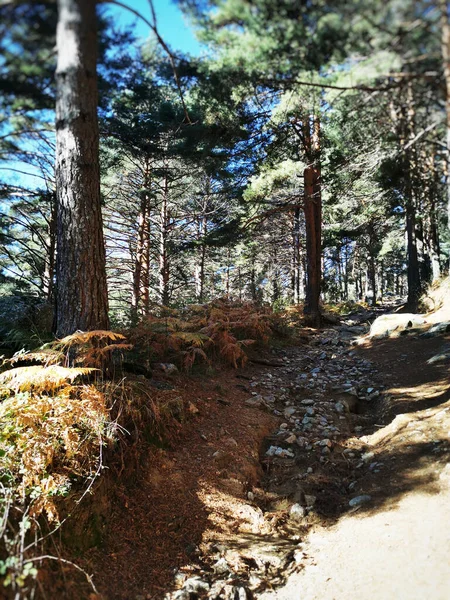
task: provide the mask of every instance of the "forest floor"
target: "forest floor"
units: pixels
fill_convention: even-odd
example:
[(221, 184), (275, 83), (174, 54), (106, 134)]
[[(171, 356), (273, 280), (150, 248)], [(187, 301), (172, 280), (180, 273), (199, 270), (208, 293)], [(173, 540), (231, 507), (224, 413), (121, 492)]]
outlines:
[(400, 336), (374, 340), (367, 338), (369, 314), (362, 313), (343, 319), (340, 325), (309, 333), (299, 345), (273, 348), (243, 370), (224, 372), (211, 378), (179, 376), (171, 381), (176, 393), (190, 399), (189, 417), (177, 442), (166, 448), (154, 448), (138, 485), (119, 489), (103, 544), (85, 554), (81, 563), (93, 577), (102, 599), (119, 600), (219, 598), (228, 599), (343, 600), (356, 595), (360, 599), (447, 599), (450, 582), (450, 387), (448, 368), (450, 333), (423, 336), (429, 325)]

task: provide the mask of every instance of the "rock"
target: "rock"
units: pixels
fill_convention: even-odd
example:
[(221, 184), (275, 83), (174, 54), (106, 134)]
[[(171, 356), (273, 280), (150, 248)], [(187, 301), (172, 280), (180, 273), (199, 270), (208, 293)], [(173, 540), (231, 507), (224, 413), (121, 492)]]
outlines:
[(254, 501), (255, 497), (253, 492), (249, 491), (247, 494), (247, 497), (249, 501)]
[(334, 406), (337, 413), (342, 414), (346, 412), (344, 404), (341, 402), (336, 402)]
[(421, 333), (421, 337), (433, 337), (446, 333), (450, 331), (450, 321), (448, 321), (444, 322), (438, 323), (434, 325), (426, 332), (422, 334)]
[(238, 442), (233, 438), (231, 437), (227, 439), (226, 438), (225, 442), (228, 446), (237, 447), (238, 447)]
[(190, 596), (190, 592), (184, 589), (181, 589), (174, 593), (173, 598), (173, 600), (190, 600), (191, 594)]
[(197, 594), (209, 591), (210, 587), (209, 583), (201, 579), (201, 578), (197, 576), (188, 579), (185, 581), (184, 588), (187, 592)]
[(274, 456), (282, 458), (294, 458), (294, 453), (289, 449), (284, 449), (280, 447), (274, 446), (270, 446), (266, 453), (267, 456), (272, 457)]
[(264, 403), (263, 398), (259, 395), (257, 395), (249, 399), (245, 400), (245, 405), (252, 407), (259, 407), (263, 405)]
[(252, 596), (249, 596), (245, 587), (239, 586), (240, 587), (235, 586), (232, 591), (232, 596), (233, 600), (247, 600)]
[(365, 462), (369, 462), (375, 455), (374, 452), (369, 452), (362, 454), (361, 459), (362, 460)]
[(370, 495), (362, 495), (352, 498), (349, 502), (349, 506), (353, 508), (354, 507), (362, 506), (362, 505), (366, 504), (372, 500), (370, 499), (372, 499)]
[(285, 440), (287, 444), (292, 444), (296, 443), (297, 439), (295, 435), (293, 434), (292, 434)]
[(161, 371), (166, 375), (172, 376), (178, 373), (178, 369), (175, 364), (169, 363), (158, 363), (154, 365), (154, 369)]
[(300, 436), (296, 438), (296, 441), (297, 445), (303, 448), (304, 447), (308, 444), (308, 439), (305, 437)]
[(410, 313), (397, 313), (395, 314), (389, 314), (380, 316), (372, 323), (369, 334), (369, 338), (377, 338), (390, 337), (394, 332), (398, 333), (414, 326), (422, 325), (427, 322), (422, 316)]
[(306, 515), (306, 508), (297, 503), (296, 503), (291, 506), (290, 513), (290, 518), (297, 521), (303, 519)]
[(287, 407), (284, 411), (284, 417), (288, 419), (295, 414), (296, 410), (295, 407)]
[(301, 404), (305, 406), (309, 406), (314, 405), (315, 401), (312, 399), (305, 399), (301, 401)]
[(426, 361), (429, 365), (441, 362), (444, 362), (450, 359), (450, 351), (445, 351), (447, 352), (440, 353), (435, 355)]
[(222, 556), (216, 563), (212, 565), (213, 571), (217, 574), (222, 575), (226, 574), (230, 572), (230, 568), (226, 560)]

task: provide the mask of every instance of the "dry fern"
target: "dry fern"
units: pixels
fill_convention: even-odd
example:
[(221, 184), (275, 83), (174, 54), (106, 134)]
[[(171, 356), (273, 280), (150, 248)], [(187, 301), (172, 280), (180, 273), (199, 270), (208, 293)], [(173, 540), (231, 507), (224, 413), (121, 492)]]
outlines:
[(63, 349), (75, 345), (80, 345), (93, 343), (94, 341), (107, 340), (114, 342), (115, 341), (124, 340), (125, 336), (119, 333), (105, 330), (95, 330), (86, 332), (78, 331), (61, 339), (58, 343)]
[(76, 380), (78, 377), (90, 374), (97, 370), (92, 368), (70, 368), (54, 365), (46, 367), (38, 366), (18, 367), (7, 371), (0, 374), (0, 386), (16, 392), (22, 392), (33, 391), (37, 393), (45, 392), (50, 393), (56, 392), (62, 387)]

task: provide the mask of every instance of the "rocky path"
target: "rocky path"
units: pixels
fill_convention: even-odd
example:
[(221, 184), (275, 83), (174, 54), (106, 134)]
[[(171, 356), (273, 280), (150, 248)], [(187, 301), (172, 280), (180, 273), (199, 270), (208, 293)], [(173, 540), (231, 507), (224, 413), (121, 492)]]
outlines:
[[(100, 572), (100, 588), (107, 600), (164, 598), (168, 600), (278, 598), (286, 600), (343, 600), (356, 594), (361, 598), (447, 598), (450, 587), (450, 542), (448, 534), (449, 512), (450, 409), (447, 363), (432, 358), (441, 355), (448, 336), (390, 338), (356, 347), (355, 339), (369, 331), (364, 315), (311, 336), (308, 344), (275, 350), (240, 373), (226, 374), (212, 383), (185, 388), (193, 399), (192, 419), (177, 447), (155, 453), (145, 481), (123, 501), (129, 513), (120, 505), (101, 556), (92, 555), (89, 570)], [(123, 536), (131, 541), (124, 548)]]

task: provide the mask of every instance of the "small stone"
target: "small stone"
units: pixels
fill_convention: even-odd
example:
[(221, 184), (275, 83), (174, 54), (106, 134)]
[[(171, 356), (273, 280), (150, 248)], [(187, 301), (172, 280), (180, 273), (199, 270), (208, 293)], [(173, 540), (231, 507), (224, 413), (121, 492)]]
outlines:
[(286, 442), (290, 444), (294, 444), (297, 440), (296, 436), (293, 434), (291, 434), (286, 440)]
[(200, 411), (194, 403), (190, 402), (188, 408), (189, 412), (194, 415), (199, 414)]
[(266, 455), (272, 457), (274, 456), (282, 458), (294, 458), (294, 453), (290, 450), (275, 446), (270, 446), (268, 450), (266, 451)]
[(289, 418), (294, 415), (296, 411), (295, 407), (288, 407), (284, 410), (284, 414), (285, 418)]
[(288, 429), (289, 425), (287, 423), (284, 423), (280, 424), (279, 428), (280, 430), (284, 430)]
[(230, 569), (228, 564), (226, 560), (222, 557), (214, 564), (212, 566), (213, 569), (216, 574), (223, 575), (229, 573)]
[(245, 405), (252, 407), (259, 407), (264, 403), (263, 398), (259, 395), (257, 395), (249, 399), (245, 400)]
[(187, 579), (184, 585), (184, 590), (191, 593), (197, 594), (201, 592), (206, 592), (211, 588), (208, 582), (204, 581), (199, 577), (193, 577), (188, 579)]
[(309, 407), (306, 410), (306, 414), (309, 416), (313, 416), (315, 414), (315, 410), (313, 408)]
[(362, 506), (362, 505), (367, 503), (371, 501), (371, 499), (372, 499), (370, 495), (362, 495), (352, 498), (349, 502), (349, 506), (353, 508), (354, 507)]
[(182, 589), (177, 591), (176, 591), (172, 598), (175, 600), (190, 600), (191, 594), (190, 596), (190, 592), (184, 589)]
[(255, 497), (253, 492), (249, 491), (247, 494), (247, 497), (249, 501), (254, 501), (254, 499)]
[(361, 459), (362, 460), (365, 462), (369, 462), (375, 455), (374, 452), (369, 452), (362, 454)]
[(312, 467), (308, 467), (307, 472), (307, 473), (311, 474), (309, 473), (313, 473), (313, 469)]
[(290, 517), (294, 520), (299, 520), (303, 519), (306, 515), (306, 508), (297, 503), (296, 503), (291, 506), (290, 513)]
[(313, 399), (305, 399), (301, 401), (301, 404), (305, 406), (310, 406), (314, 404), (315, 403)]
[(178, 369), (175, 364), (169, 363), (158, 363), (153, 367), (156, 369), (161, 371), (165, 374), (170, 376), (178, 373)]

